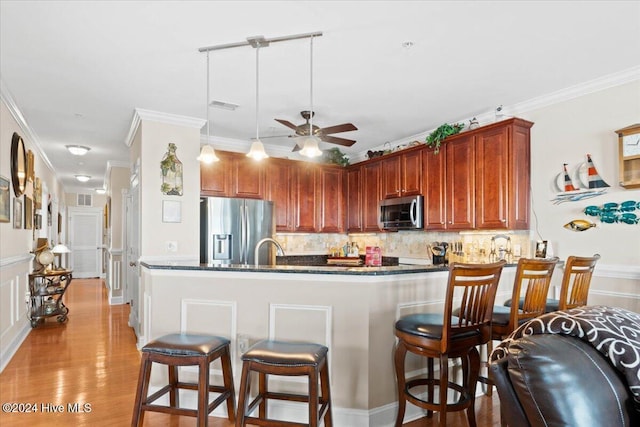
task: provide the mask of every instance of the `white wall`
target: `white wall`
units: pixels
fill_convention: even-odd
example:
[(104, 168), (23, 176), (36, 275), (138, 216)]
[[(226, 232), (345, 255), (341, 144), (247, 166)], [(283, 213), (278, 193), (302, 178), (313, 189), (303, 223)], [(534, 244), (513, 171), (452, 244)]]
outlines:
[[(0, 370), (1, 372), (31, 329), (26, 314), (25, 294), (28, 290), (28, 274), (32, 272), (32, 251), (35, 247), (34, 240), (38, 237), (45, 237), (57, 243), (57, 227), (47, 227), (47, 200), (43, 195), (42, 208), (38, 213), (42, 214), (43, 230), (13, 229), (13, 210), (15, 194), (10, 186), (10, 223), (0, 223)], [(28, 125), (19, 120), (22, 116), (8, 93), (2, 91), (0, 105), (0, 175), (10, 180), (11, 176), (10, 157), (12, 136), (15, 131), (23, 138), (26, 150), (31, 150), (34, 154), (34, 164), (35, 176), (41, 179), (43, 189), (50, 195), (53, 207), (65, 210), (65, 196), (56, 176), (33, 139)], [(33, 195), (33, 185), (29, 180), (25, 194)], [(57, 210), (52, 213), (57, 217)]]
[[(140, 222), (141, 241), (140, 258), (184, 258), (199, 259), (199, 218), (200, 172), (198, 158), (200, 146), (200, 126), (188, 123), (178, 124), (142, 119), (141, 126), (141, 162), (140, 175), (141, 179)], [(170, 196), (162, 194), (160, 162), (167, 151), (169, 143), (175, 143), (177, 147), (176, 155), (183, 164), (183, 185), (184, 191), (182, 196)], [(162, 216), (163, 200), (180, 201), (182, 222), (176, 223), (163, 222)], [(169, 241), (177, 243), (177, 251), (171, 252), (166, 248)]]
[[(518, 115), (536, 123), (532, 128), (532, 206), (534, 211), (532, 229), (537, 239), (537, 231), (542, 239), (550, 241), (556, 255), (565, 258), (570, 255), (588, 256), (598, 252), (603, 256), (598, 264), (640, 267), (640, 225), (616, 224), (606, 224), (583, 213), (585, 206), (630, 200), (640, 201), (640, 189), (627, 190), (618, 185), (618, 142), (615, 130), (640, 122), (640, 80), (632, 82)], [(564, 163), (568, 163), (570, 171), (585, 161), (589, 152), (601, 177), (611, 186), (607, 194), (586, 200), (555, 205), (551, 201), (557, 192), (554, 183)], [(598, 225), (584, 232), (570, 231), (562, 226), (574, 219), (591, 219)]]

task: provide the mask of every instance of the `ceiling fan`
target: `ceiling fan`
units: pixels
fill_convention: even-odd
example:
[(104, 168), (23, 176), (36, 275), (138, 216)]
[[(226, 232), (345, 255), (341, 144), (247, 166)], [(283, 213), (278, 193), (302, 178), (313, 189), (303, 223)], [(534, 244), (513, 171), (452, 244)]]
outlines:
[[(316, 113), (312, 111), (307, 110), (299, 112), (306, 121), (304, 124), (296, 125), (286, 120), (280, 119), (274, 119), (278, 122), (286, 126), (295, 131), (295, 135), (291, 135), (292, 137), (299, 136), (309, 136), (311, 127), (313, 130), (313, 135), (317, 137), (322, 141), (329, 143), (346, 146), (352, 146), (357, 141), (330, 135), (331, 134), (357, 130), (357, 127), (350, 123), (346, 123), (328, 127), (321, 128), (314, 124), (310, 125), (309, 121)], [(293, 151), (297, 151), (303, 148), (296, 144)]]

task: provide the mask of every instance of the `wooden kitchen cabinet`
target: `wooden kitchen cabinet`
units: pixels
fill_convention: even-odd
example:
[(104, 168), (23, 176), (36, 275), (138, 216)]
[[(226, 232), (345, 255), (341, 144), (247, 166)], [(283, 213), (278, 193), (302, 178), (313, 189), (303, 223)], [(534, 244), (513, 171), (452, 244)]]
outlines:
[(318, 185), (318, 180), (317, 165), (306, 162), (295, 162), (293, 181), (294, 230), (297, 232), (316, 232), (318, 229), (318, 218), (317, 209), (320, 205), (317, 189)]
[(345, 195), (347, 212), (346, 217), (346, 228), (348, 232), (357, 232), (362, 231), (363, 226), (362, 217), (362, 208), (363, 194), (361, 180), (362, 171), (360, 166), (347, 169), (346, 174)]
[(259, 199), (264, 199), (265, 180), (264, 167), (263, 162), (257, 162), (243, 154), (226, 152), (220, 151), (216, 153), (221, 160), (210, 164), (201, 163), (200, 169), (201, 187), (201, 196), (233, 197)]
[(362, 194), (362, 231), (369, 231), (374, 232), (381, 231), (379, 221), (379, 209), (378, 205), (381, 198), (381, 170), (382, 172), (381, 162), (372, 162), (362, 166), (361, 172), (362, 184), (361, 188)]
[(339, 166), (323, 166), (318, 169), (319, 200), (320, 204), (318, 211), (319, 217), (318, 219), (319, 227), (317, 231), (324, 232), (340, 233), (344, 231), (345, 206), (344, 181), (344, 168)]
[(423, 169), (422, 174), (423, 178), (424, 202), (424, 228), (427, 230), (442, 230), (446, 229), (446, 187), (445, 183), (446, 177), (446, 150), (442, 150), (436, 153), (434, 148), (427, 148), (421, 151)]
[(445, 188), (446, 212), (446, 228), (450, 230), (466, 230), (475, 229), (475, 147), (473, 134), (450, 140), (444, 145), (446, 168)]
[(257, 161), (242, 154), (232, 162), (232, 185), (231, 187), (232, 193), (231, 197), (259, 199), (263, 199), (265, 191), (265, 175), (264, 171), (265, 165), (265, 161)]
[(293, 220), (294, 217), (293, 212), (294, 209), (292, 197), (293, 191), (292, 181), (294, 172), (294, 164), (291, 160), (268, 158), (265, 164), (265, 199), (274, 202), (274, 214), (275, 218), (276, 232), (289, 232), (294, 231)]
[(440, 150), (440, 154), (434, 155), (428, 148), (422, 156), (424, 171), (423, 186), (425, 190), (425, 230), (480, 230), (529, 229), (530, 193), (530, 129), (533, 123), (520, 119), (512, 118), (447, 138)]
[(200, 163), (200, 170), (201, 196), (209, 196), (230, 197), (231, 189), (231, 164), (233, 156), (229, 153), (219, 151), (216, 153), (220, 160), (209, 164)]
[(501, 125), (501, 122), (491, 127), (487, 127), (475, 135), (476, 167), (476, 229), (529, 229), (530, 195), (530, 128), (533, 123), (518, 119), (510, 119)]
[(382, 176), (382, 198), (388, 198), (401, 197), (422, 194), (422, 157), (421, 150), (413, 150), (408, 152), (390, 156), (381, 160)]

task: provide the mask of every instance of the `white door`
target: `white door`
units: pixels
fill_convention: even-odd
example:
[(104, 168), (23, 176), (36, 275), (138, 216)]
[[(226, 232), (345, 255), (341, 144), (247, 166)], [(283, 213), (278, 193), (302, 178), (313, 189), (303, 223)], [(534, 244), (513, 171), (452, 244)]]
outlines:
[(87, 278), (100, 277), (102, 270), (102, 210), (99, 208), (68, 208), (69, 222), (69, 247), (71, 251), (70, 256), (71, 264), (70, 266), (73, 271), (73, 276), (77, 278)]
[(130, 189), (128, 194), (125, 199), (125, 207), (124, 242), (125, 246), (124, 259), (124, 267), (126, 274), (124, 294), (126, 302), (130, 303), (130, 309), (129, 326), (133, 327), (138, 337), (141, 332), (139, 329), (140, 321), (139, 317), (141, 300), (139, 293), (139, 267), (138, 263), (139, 255), (140, 238), (139, 227), (139, 182), (137, 174), (135, 173), (131, 176)]

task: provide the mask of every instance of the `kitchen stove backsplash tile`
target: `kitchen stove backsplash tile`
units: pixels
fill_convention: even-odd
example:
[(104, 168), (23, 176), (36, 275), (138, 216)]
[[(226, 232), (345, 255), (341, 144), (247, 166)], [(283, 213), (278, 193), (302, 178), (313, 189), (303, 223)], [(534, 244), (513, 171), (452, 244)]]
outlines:
[[(428, 246), (433, 242), (448, 242), (461, 241), (465, 252), (469, 254), (467, 262), (479, 262), (486, 261), (491, 249), (491, 238), (495, 235), (501, 235), (501, 232), (490, 233), (484, 232), (467, 232), (462, 234), (454, 233), (407, 231), (401, 231), (393, 233), (348, 234), (329, 234), (325, 233), (311, 234), (277, 234), (276, 239), (283, 247), (287, 255), (319, 255), (328, 254), (333, 247), (343, 247), (347, 241), (356, 242), (362, 254), (366, 246), (381, 246), (383, 255), (388, 256), (408, 258), (431, 259), (431, 253)], [(518, 249), (522, 257), (532, 256), (532, 245), (529, 231), (516, 231), (509, 234), (512, 254)], [(505, 246), (506, 240), (502, 239), (496, 239), (496, 254), (500, 245)], [(513, 255), (513, 260), (517, 262), (517, 257)], [(485, 252), (482, 259), (481, 249)]]

